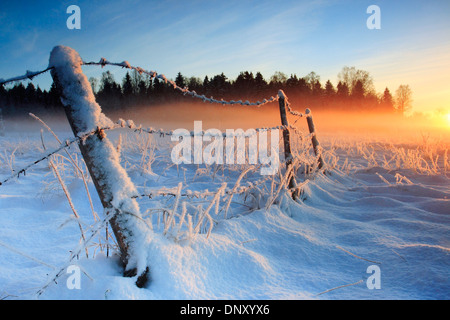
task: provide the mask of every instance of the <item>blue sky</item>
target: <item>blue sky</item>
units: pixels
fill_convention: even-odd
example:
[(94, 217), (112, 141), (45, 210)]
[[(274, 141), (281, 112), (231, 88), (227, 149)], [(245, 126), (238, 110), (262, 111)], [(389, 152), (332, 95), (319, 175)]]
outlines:
[[(329, 0), (305, 1), (255, 1), (251, 0), (229, 1), (132, 1), (3, 1), (0, 7), (0, 78), (6, 78), (46, 68), (51, 48), (61, 43), (77, 50), (85, 61), (97, 61), (102, 57), (118, 62), (126, 60), (134, 65), (153, 70), (173, 78), (178, 71), (187, 76), (211, 76), (223, 72), (232, 80), (242, 71), (260, 71), (267, 80), (275, 71), (303, 76), (313, 71), (320, 75), (322, 83), (329, 79), (336, 85), (338, 72), (345, 66), (353, 66), (370, 72), (374, 79), (376, 90), (380, 92), (387, 86), (393, 93), (400, 84), (409, 84), (413, 90), (414, 110), (425, 111), (437, 108), (450, 110), (450, 0), (421, 1)], [(81, 8), (81, 30), (70, 30), (66, 27), (67, 7), (74, 4)], [(366, 27), (367, 7), (374, 4), (381, 8), (381, 30), (370, 30)], [(51, 76), (47, 74), (33, 80), (43, 88), (49, 88)], [(104, 69), (85, 66), (87, 76), (99, 76)], [(124, 71), (112, 68), (117, 82), (121, 80)]]

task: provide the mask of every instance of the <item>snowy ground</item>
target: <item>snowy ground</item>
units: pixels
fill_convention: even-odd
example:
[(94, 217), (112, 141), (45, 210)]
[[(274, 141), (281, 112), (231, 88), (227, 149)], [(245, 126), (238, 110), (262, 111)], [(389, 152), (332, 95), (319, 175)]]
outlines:
[[(448, 159), (444, 153), (449, 144), (410, 141), (391, 144), (368, 142), (343, 136), (328, 136), (323, 134), (320, 139), (327, 153), (326, 160), (331, 168), (327, 174), (299, 175), (298, 181), (309, 180), (303, 188), (302, 201), (295, 202), (283, 195), (267, 211), (264, 206), (270, 196), (270, 179), (259, 186), (259, 196), (235, 196), (227, 216), (211, 214), (214, 223), (205, 222), (196, 234), (189, 234), (189, 228), (170, 230), (164, 235), (164, 215), (157, 208), (172, 208), (174, 197), (139, 198), (138, 202), (149, 229), (148, 251), (151, 281), (146, 288), (140, 289), (134, 285), (135, 279), (122, 277), (114, 249), (110, 248), (110, 257), (106, 257), (105, 230), (89, 245), (89, 259), (82, 250), (78, 258), (68, 264), (81, 267), (80, 289), (69, 289), (67, 281), (72, 274), (64, 271), (56, 281), (51, 280), (68, 262), (70, 254), (80, 243), (80, 230), (66, 196), (46, 160), (28, 170), (26, 175), (0, 186), (0, 299), (345, 299), (450, 299), (450, 184)], [(196, 166), (171, 166), (166, 140), (157, 138), (151, 139), (128, 132), (122, 132), (122, 163), (140, 191), (144, 193), (163, 187), (174, 188), (182, 181), (184, 190), (215, 191), (226, 181), (231, 189), (242, 170), (234, 168), (198, 170)], [(11, 175), (11, 168), (18, 169), (45, 155), (38, 126), (24, 133), (11, 126), (0, 139), (0, 180)], [(64, 151), (53, 160), (69, 192), (86, 234), (96, 225), (82, 179), (76, 175)], [(204, 199), (184, 199), (195, 224), (195, 208), (206, 208), (211, 201), (211, 197)], [(372, 274), (366, 270), (375, 264), (379, 269), (381, 289), (368, 289), (367, 281)], [(87, 181), (95, 212), (102, 219), (104, 214), (92, 183)], [(48, 151), (59, 146), (50, 134), (44, 131), (44, 141)], [(63, 139), (72, 136), (65, 126), (53, 130)], [(261, 176), (253, 172), (242, 183), (261, 181)], [(70, 152), (82, 166), (76, 147), (70, 147)], [(107, 135), (117, 144), (119, 132), (114, 131)], [(35, 294), (51, 281), (39, 297)]]

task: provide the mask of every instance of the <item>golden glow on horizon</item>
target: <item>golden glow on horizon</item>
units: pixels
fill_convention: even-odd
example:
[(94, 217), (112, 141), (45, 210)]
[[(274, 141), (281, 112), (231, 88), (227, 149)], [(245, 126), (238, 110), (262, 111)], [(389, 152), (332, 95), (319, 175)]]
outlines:
[(430, 115), (428, 119), (432, 125), (438, 129), (442, 129), (446, 131), (450, 128), (450, 111), (441, 110), (441, 111), (434, 112), (436, 113)]

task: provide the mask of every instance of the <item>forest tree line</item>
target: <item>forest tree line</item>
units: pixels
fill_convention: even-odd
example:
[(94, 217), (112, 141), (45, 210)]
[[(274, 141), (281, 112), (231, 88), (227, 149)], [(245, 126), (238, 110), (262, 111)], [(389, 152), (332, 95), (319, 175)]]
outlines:
[[(372, 76), (367, 71), (359, 70), (354, 67), (344, 67), (338, 75), (338, 82), (335, 86), (329, 79), (322, 83), (318, 74), (311, 72), (303, 77), (299, 77), (295, 74), (288, 75), (277, 71), (267, 81), (259, 71), (255, 73), (247, 71), (242, 72), (233, 80), (228, 79), (224, 73), (210, 77), (206, 76), (202, 79), (197, 77), (186, 77), (179, 72), (174, 80), (179, 87), (186, 87), (200, 94), (218, 99), (230, 100), (257, 101), (277, 95), (279, 88), (286, 93), (293, 108), (302, 111), (307, 107), (316, 110), (329, 110), (398, 113), (403, 114), (411, 108), (411, 101), (412, 92), (408, 85), (402, 85), (393, 93), (386, 87), (383, 93), (375, 92)], [(148, 106), (164, 103), (191, 102), (192, 98), (187, 97), (162, 80), (155, 78), (151, 79), (148, 75), (139, 73), (134, 70), (126, 73), (120, 83), (116, 82), (112, 73), (108, 71), (103, 72), (100, 79), (92, 77), (89, 80), (98, 102), (105, 112), (121, 111), (134, 106)], [(52, 112), (62, 108), (58, 92), (53, 82), (48, 91), (35, 86), (30, 81), (26, 86), (20, 82), (7, 89), (0, 85), (0, 107), (4, 115), (12, 115), (23, 114), (39, 110)]]

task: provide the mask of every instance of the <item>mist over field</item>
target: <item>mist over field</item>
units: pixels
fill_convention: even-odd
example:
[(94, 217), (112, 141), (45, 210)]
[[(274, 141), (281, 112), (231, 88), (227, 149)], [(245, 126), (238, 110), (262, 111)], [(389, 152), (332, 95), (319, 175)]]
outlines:
[[(422, 145), (433, 144), (439, 149), (440, 161), (444, 156), (445, 150), (450, 149), (450, 126), (444, 115), (440, 114), (434, 115), (414, 114), (407, 117), (392, 113), (374, 112), (370, 113), (324, 110), (311, 110), (320, 144), (336, 140), (350, 142), (373, 143), (380, 142), (389, 145), (395, 145), (408, 146), (413, 149)], [(199, 102), (187, 102), (183, 103), (169, 103), (146, 106), (140, 105), (123, 110), (106, 112), (114, 123), (120, 119), (133, 121), (135, 125), (158, 130), (169, 131), (181, 128), (193, 131), (194, 121), (201, 121), (203, 130), (214, 128), (224, 132), (228, 129), (245, 129), (268, 128), (281, 125), (278, 102), (271, 103), (260, 107), (250, 106), (228, 106)], [(4, 122), (4, 131), (9, 132), (38, 134), (43, 126), (29, 115), (23, 114), (19, 116), (5, 117)], [(39, 111), (35, 113), (54, 130), (70, 132), (70, 127), (63, 110), (49, 113)], [(305, 134), (309, 133), (305, 117), (297, 117), (288, 114), (288, 122)], [(293, 106), (294, 110), (305, 114), (305, 110)]]
[[(125, 120), (132, 119), (137, 126), (152, 127), (156, 129), (171, 130), (182, 128), (193, 130), (194, 121), (202, 121), (203, 129), (216, 128), (221, 130), (242, 128), (243, 129), (269, 127), (281, 125), (278, 102), (273, 103), (259, 107), (237, 106), (225, 106), (214, 104), (198, 102), (170, 103), (145, 106), (141, 105), (118, 111), (106, 111), (106, 115), (110, 117), (114, 122), (121, 118)], [(378, 112), (367, 113), (352, 111), (315, 110), (311, 108), (312, 113), (318, 134), (333, 135), (337, 137), (354, 137), (355, 139), (382, 138), (395, 143), (402, 141), (406, 142), (412, 138), (430, 137), (441, 138), (443, 143), (448, 143), (448, 138), (450, 131), (450, 125), (443, 114), (432, 115), (416, 114), (409, 116), (402, 116), (398, 114)], [(24, 113), (19, 117), (13, 117), (11, 121), (6, 121), (5, 126), (26, 130), (39, 127), (39, 123)], [(67, 119), (64, 113), (60, 110), (52, 113), (35, 113), (46, 122), (56, 127), (68, 125)], [(304, 132), (308, 131), (305, 118), (299, 118), (288, 114), (288, 123), (293, 124)], [(304, 114), (307, 107), (303, 109), (293, 106), (294, 110)], [(27, 123), (24, 128), (17, 124), (22, 122)]]
[[(1, 186), (0, 207), (0, 253), (3, 263), (0, 267), (0, 297), (26, 299), (247, 299), (448, 299), (448, 261), (450, 226), (449, 197), (450, 173), (448, 128), (436, 126), (432, 119), (422, 116), (407, 118), (397, 114), (311, 110), (326, 167), (318, 171), (305, 118), (288, 114), (288, 120), (297, 130), (291, 130), (291, 141), (296, 163), (295, 175), (301, 197), (294, 201), (283, 187), (285, 170), (282, 163), (278, 175), (263, 177), (253, 165), (174, 165), (169, 157), (174, 144), (169, 137), (138, 131), (139, 127), (167, 131), (181, 128), (192, 130), (195, 121), (202, 120), (202, 129), (244, 129), (280, 126), (280, 110), (277, 102), (258, 107), (228, 106), (197, 102), (130, 107), (105, 113), (115, 122), (120, 119), (134, 121), (135, 128), (105, 131), (120, 155), (120, 162), (140, 193), (153, 196), (137, 198), (147, 233), (145, 252), (154, 279), (144, 289), (138, 289), (131, 278), (123, 278), (117, 262), (118, 249), (114, 239), (101, 229), (97, 239), (86, 246), (86, 256), (67, 263), (67, 254), (80, 246), (80, 229), (88, 234), (99, 231), (98, 222), (103, 210), (78, 149), (74, 144), (64, 153), (56, 154)], [(58, 146), (53, 135), (38, 121), (29, 116), (5, 116), (0, 145), (0, 176), (2, 180), (43, 156)], [(74, 136), (62, 110), (40, 114), (39, 110), (35, 113), (64, 141)], [(83, 269), (89, 277), (80, 276), (80, 290), (70, 290), (70, 274), (60, 272), (69, 267)], [(369, 269), (381, 271), (380, 289), (373, 291)], [(48, 272), (49, 264), (61, 273)], [(184, 193), (188, 198), (166, 196)], [(284, 160), (280, 142), (280, 160)], [(292, 106), (298, 113), (306, 111)]]

